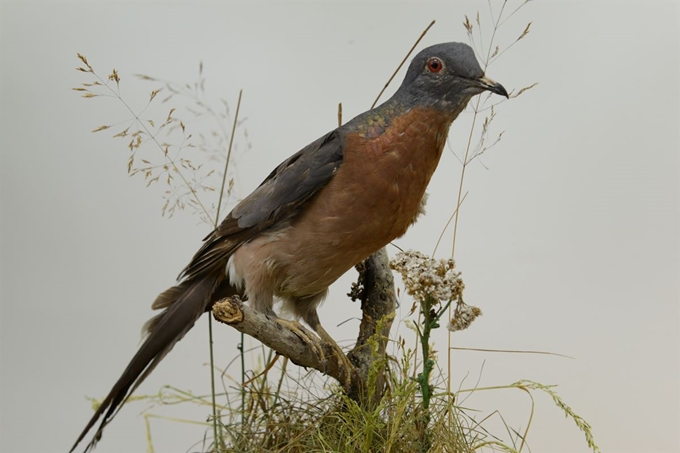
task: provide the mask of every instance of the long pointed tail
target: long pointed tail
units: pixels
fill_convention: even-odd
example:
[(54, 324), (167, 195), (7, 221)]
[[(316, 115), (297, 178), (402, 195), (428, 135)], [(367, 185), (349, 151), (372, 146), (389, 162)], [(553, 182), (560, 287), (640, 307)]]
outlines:
[(93, 438), (84, 451), (90, 451), (101, 438), (104, 429), (129, 397), (180, 339), (192, 328), (195, 322), (207, 309), (211, 301), (211, 297), (219, 282), (216, 276), (207, 276), (197, 280), (184, 282), (160, 294), (154, 304), (154, 308), (167, 308), (145, 325), (148, 335), (142, 345), (80, 435), (70, 451), (72, 453), (91, 429), (103, 415), (103, 418)]

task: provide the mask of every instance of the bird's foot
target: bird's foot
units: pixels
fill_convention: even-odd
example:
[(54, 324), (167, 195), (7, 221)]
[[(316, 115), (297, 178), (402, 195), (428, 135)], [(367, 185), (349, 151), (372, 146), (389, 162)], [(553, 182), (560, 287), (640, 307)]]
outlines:
[(332, 349), (337, 360), (337, 364), (344, 375), (344, 386), (346, 390), (350, 390), (351, 378), (353, 373), (354, 367), (350, 360), (344, 352), (331, 336), (323, 328), (320, 324), (316, 326), (315, 330), (324, 343), (328, 344)]
[(292, 331), (296, 335), (314, 351), (319, 358), (324, 370), (328, 370), (329, 368), (326, 355), (323, 346), (326, 345), (332, 350), (337, 366), (344, 376), (344, 382), (342, 382), (345, 389), (349, 390), (354, 367), (344, 352), (331, 336), (319, 325), (314, 329), (318, 335), (317, 337), (298, 322), (276, 317), (275, 321), (288, 330)]
[(291, 331), (296, 335), (314, 351), (322, 363), (325, 363), (325, 355), (323, 349), (318, 340), (313, 333), (308, 330), (301, 324), (299, 322), (276, 317), (275, 321), (286, 329)]

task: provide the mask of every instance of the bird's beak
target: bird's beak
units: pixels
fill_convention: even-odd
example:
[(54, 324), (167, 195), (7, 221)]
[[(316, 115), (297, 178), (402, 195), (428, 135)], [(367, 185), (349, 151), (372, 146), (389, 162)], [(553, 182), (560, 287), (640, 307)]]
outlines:
[(505, 88), (499, 83), (485, 76), (480, 77), (482, 78), (477, 79), (481, 87), (481, 88), (503, 96), (509, 99), (509, 96)]

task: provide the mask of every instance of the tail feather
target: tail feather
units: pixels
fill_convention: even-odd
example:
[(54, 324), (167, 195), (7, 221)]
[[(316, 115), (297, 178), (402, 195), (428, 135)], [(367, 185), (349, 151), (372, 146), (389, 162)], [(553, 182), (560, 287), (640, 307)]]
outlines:
[(190, 281), (185, 281), (172, 287), (161, 293), (160, 293), (152, 304), (152, 309), (156, 310), (166, 308), (179, 299), (189, 288), (193, 283)]
[(205, 277), (195, 281), (184, 282), (162, 293), (153, 305), (167, 307), (164, 311), (150, 320), (145, 326), (148, 335), (142, 345), (78, 438), (69, 453), (72, 453), (87, 434), (102, 416), (104, 416), (93, 438), (84, 451), (91, 451), (101, 438), (105, 427), (115, 416), (122, 405), (172, 348), (193, 326), (196, 320), (208, 309), (212, 294), (220, 282), (218, 277)]
[[(188, 292), (194, 282), (186, 281), (172, 287), (159, 294), (152, 304), (151, 308), (154, 310), (166, 309), (176, 302), (180, 300), (184, 294)], [(142, 336), (145, 337), (151, 334), (165, 317), (168, 310), (165, 310), (146, 321), (142, 327)]]

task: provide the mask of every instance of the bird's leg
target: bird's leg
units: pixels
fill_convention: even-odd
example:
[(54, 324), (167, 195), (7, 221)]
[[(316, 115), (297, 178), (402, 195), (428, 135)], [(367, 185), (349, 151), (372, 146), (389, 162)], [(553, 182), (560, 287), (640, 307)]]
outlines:
[(305, 343), (314, 350), (322, 363), (325, 363), (325, 355), (322, 348), (319, 343), (318, 339), (313, 339), (314, 335), (306, 329), (303, 325), (296, 321), (288, 320), (274, 315), (273, 319), (284, 328), (291, 331), (301, 339)]
[(306, 314), (304, 318), (306, 322), (310, 325), (319, 336), (323, 342), (327, 344), (333, 350), (336, 357), (339, 368), (345, 372), (344, 381), (343, 383), (346, 390), (350, 388), (352, 372), (354, 367), (344, 352), (331, 336), (329, 335), (321, 325), (315, 309), (314, 311)]

